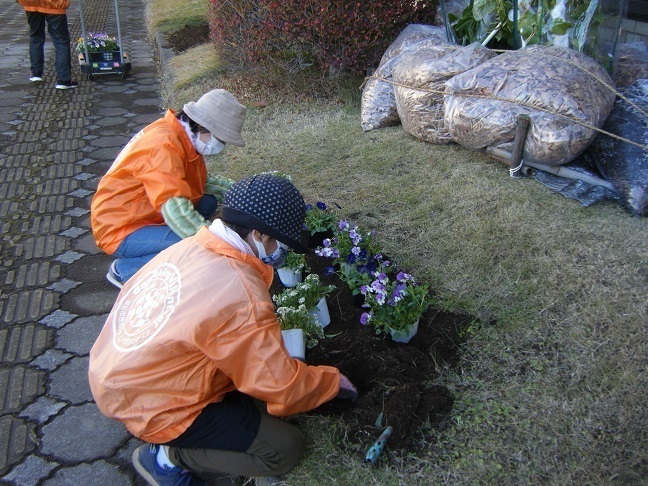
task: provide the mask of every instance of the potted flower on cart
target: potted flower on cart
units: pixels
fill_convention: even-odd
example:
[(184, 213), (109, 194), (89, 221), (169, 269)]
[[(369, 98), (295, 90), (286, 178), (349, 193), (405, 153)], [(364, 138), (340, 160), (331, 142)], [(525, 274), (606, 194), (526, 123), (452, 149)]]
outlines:
[(90, 55), (90, 62), (95, 61), (108, 61), (119, 60), (119, 55), (120, 47), (115, 37), (111, 37), (106, 32), (96, 33), (89, 33), (84, 37), (79, 37), (77, 43), (77, 51), (81, 53), (85, 54), (87, 47), (87, 51)]
[(392, 264), (382, 265), (379, 270), (373, 273), (374, 280), (370, 284), (361, 286), (361, 292), (365, 297), (365, 303), (369, 306), (369, 310), (361, 315), (360, 321), (364, 325), (369, 325), (375, 330), (376, 334), (389, 334), (395, 342), (408, 343), (418, 330), (420, 316), (429, 308), (429, 296), (427, 284), (421, 286), (410, 274), (390, 268)]
[(330, 322), (330, 316), (326, 300), (326, 296), (332, 292), (336, 287), (333, 285), (323, 285), (318, 274), (312, 273), (307, 275), (303, 282), (299, 283), (294, 287), (285, 289), (280, 293), (273, 295), (273, 300), (278, 308), (287, 307), (298, 308), (303, 305), (307, 311), (316, 317), (319, 324), (322, 328), (326, 327)]
[(276, 270), (282, 284), (286, 287), (293, 287), (302, 281), (303, 271), (309, 271), (310, 269), (306, 262), (305, 255), (297, 253), (291, 250), (287, 254), (285, 262), (281, 267)]

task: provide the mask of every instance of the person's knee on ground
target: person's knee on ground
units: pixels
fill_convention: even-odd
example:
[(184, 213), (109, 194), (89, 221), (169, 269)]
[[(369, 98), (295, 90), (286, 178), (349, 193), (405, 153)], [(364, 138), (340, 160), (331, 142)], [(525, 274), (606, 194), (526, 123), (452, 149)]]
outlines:
[(301, 431), (283, 420), (263, 414), (261, 419), (261, 423), (256, 437), (248, 449), (244, 452), (209, 449), (196, 449), (176, 447), (169, 447), (168, 455), (171, 462), (192, 472), (201, 473), (229, 474), (236, 476), (256, 477), (263, 476), (278, 476), (286, 473), (295, 467), (300, 461), (303, 456), (305, 448), (305, 437)]

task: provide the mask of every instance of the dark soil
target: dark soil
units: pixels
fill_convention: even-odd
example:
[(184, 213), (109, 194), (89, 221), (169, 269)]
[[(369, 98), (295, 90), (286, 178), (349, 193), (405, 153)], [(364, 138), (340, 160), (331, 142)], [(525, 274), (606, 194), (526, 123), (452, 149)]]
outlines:
[[(359, 319), (363, 311), (347, 285), (336, 276), (322, 277), (322, 270), (330, 264), (330, 260), (318, 257), (312, 251), (306, 257), (312, 273), (318, 273), (325, 283), (336, 285), (336, 289), (327, 299), (331, 320), (325, 331), (327, 337), (306, 352), (306, 361), (312, 365), (328, 365), (336, 367), (350, 379), (359, 390), (359, 398), (356, 404), (351, 404), (349, 400), (335, 399), (321, 406), (312, 413), (341, 415), (348, 423), (351, 441), (369, 446), (387, 425), (394, 426), (388, 448), (415, 452), (429, 428), (421, 427), (428, 423), (434, 428), (440, 426), (453, 407), (453, 399), (447, 388), (434, 384), (438, 368), (445, 363), (454, 364), (461, 332), (471, 322), (469, 317), (431, 309), (421, 317), (418, 332), (408, 344), (397, 343), (384, 335), (377, 335), (368, 327), (361, 325)], [(273, 293), (283, 290), (278, 277), (271, 288)]]
[(187, 25), (183, 28), (167, 37), (167, 40), (175, 54), (183, 52), (192, 47), (208, 42), (210, 38), (210, 29), (208, 24), (203, 24), (205, 25), (192, 26)]

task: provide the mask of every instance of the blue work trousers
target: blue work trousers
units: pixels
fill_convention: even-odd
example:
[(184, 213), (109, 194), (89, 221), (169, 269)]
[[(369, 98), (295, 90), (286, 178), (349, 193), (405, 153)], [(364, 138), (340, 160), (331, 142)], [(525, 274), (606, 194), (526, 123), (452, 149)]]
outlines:
[[(115, 269), (119, 280), (124, 283), (129, 279), (142, 267), (162, 251), (181, 240), (181, 238), (166, 225), (150, 225), (141, 228), (126, 236), (113, 255), (117, 258), (115, 264)], [(215, 196), (205, 194), (194, 207), (206, 220), (214, 215), (218, 204)]]

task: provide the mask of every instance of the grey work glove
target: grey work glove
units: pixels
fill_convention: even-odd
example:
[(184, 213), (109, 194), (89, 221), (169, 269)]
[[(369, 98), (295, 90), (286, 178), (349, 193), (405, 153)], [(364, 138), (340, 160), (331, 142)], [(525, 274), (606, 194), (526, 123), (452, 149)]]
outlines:
[(356, 388), (346, 376), (340, 373), (340, 386), (337, 398), (350, 399), (354, 403), (356, 402), (358, 397), (358, 393)]

